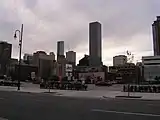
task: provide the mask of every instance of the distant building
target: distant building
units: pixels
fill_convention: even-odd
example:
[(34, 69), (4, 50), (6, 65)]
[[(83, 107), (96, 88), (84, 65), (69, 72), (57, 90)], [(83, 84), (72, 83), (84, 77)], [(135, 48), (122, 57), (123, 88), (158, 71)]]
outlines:
[(47, 79), (49, 76), (54, 75), (54, 72), (56, 68), (55, 67), (55, 57), (54, 53), (50, 53), (48, 56), (44, 51), (37, 51), (37, 52), (33, 54), (33, 65), (39, 66), (38, 67), (38, 75), (36, 75), (44, 79)]
[(11, 58), (10, 63), (11, 64), (13, 65), (18, 64), (18, 59), (14, 58)]
[[(31, 74), (33, 71), (36, 75), (38, 71), (38, 67), (33, 65), (25, 64), (21, 64), (20, 68), (21, 67), (20, 79), (23, 81), (26, 80), (31, 80)], [(18, 78), (19, 73), (18, 72), (19, 65), (18, 64), (18, 59), (11, 58), (10, 63), (7, 67), (7, 76), (9, 76), (13, 79), (11, 80), (17, 80)]]
[(60, 79), (66, 76), (66, 70), (65, 72), (66, 68), (67, 61), (64, 55), (59, 55), (61, 56), (58, 56), (56, 67), (56, 75), (60, 77)]
[[(31, 75), (31, 73), (35, 72), (33, 73), (37, 74), (38, 72), (38, 67), (33, 65), (24, 64), (19, 67), (21, 67), (21, 71), (20, 78), (22, 81), (28, 80), (32, 80)], [(16, 77), (14, 77), (18, 79), (18, 73), (19, 75), (18, 71), (19, 65), (16, 64), (15, 66), (14, 75), (15, 73)]]
[[(9, 65), (7, 65), (7, 76), (10, 76), (14, 79), (16, 79), (17, 77), (15, 74), (15, 66), (18, 65), (18, 59), (12, 58), (11, 57)], [(15, 78), (15, 77), (16, 77), (16, 78)]]
[(89, 62), (90, 66), (101, 66), (102, 64), (102, 49), (101, 40), (102, 42), (101, 38), (102, 34), (101, 36), (101, 24), (98, 22), (93, 22), (89, 24), (89, 54), (90, 58)]
[(48, 58), (52, 59), (50, 60), (55, 60), (55, 56), (54, 52), (50, 52)]
[(31, 54), (24, 54), (23, 58), (23, 62), (26, 64), (33, 64), (33, 55)]
[(152, 25), (153, 38), (153, 42), (154, 54), (155, 56), (160, 55), (160, 16), (157, 16), (157, 20), (155, 21), (154, 22)]
[(117, 55), (119, 56), (114, 56), (113, 59), (113, 66), (125, 65), (127, 62), (127, 56), (123, 55)]
[(73, 65), (74, 67), (76, 64), (76, 52), (72, 51), (68, 51), (67, 53), (66, 51), (66, 59), (68, 63)]
[(112, 79), (117, 81), (121, 83), (140, 83), (141, 81), (141, 72), (139, 66), (134, 65), (136, 64), (130, 63), (126, 63), (125, 65), (117, 66), (109, 66), (109, 74), (113, 74), (111, 75), (113, 76), (114, 73), (114, 78), (112, 77)]
[(90, 57), (87, 55), (83, 55), (85, 56), (83, 58), (79, 60), (79, 64), (76, 66), (89, 66), (89, 61)]
[(11, 57), (12, 49), (12, 44), (10, 44), (6, 42), (0, 42), (0, 75), (5, 75), (6, 73), (7, 65), (9, 65)]
[(79, 65), (78, 63), (74, 71), (74, 74), (76, 78), (80, 79), (82, 78), (88, 80), (86, 81), (91, 81), (93, 80), (94, 82), (98, 80), (98, 78), (102, 78), (102, 80), (106, 80), (107, 76), (108, 69), (107, 66), (102, 66), (104, 65), (100, 66), (90, 66), (89, 62), (90, 60), (90, 56), (88, 55), (84, 55), (84, 56), (83, 58), (79, 60)]
[(64, 56), (64, 41), (58, 41), (57, 44), (57, 59), (58, 57), (59, 56)]
[(143, 56), (142, 59), (142, 64), (144, 68), (144, 77), (146, 81), (154, 81), (156, 77), (160, 77), (160, 56)]

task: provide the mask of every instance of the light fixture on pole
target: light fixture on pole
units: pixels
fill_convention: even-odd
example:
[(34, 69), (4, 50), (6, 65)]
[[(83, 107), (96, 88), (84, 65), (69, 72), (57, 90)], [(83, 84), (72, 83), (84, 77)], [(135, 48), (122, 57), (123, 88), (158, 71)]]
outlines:
[(20, 70), (21, 66), (21, 56), (22, 46), (22, 42), (23, 38), (22, 40), (23, 36), (23, 25), (22, 23), (21, 30), (15, 30), (14, 38), (16, 39), (17, 37), (17, 31), (19, 34), (19, 58), (18, 71), (18, 83), (17, 87), (18, 85), (18, 90), (20, 90), (20, 86), (21, 74), (21, 68)]

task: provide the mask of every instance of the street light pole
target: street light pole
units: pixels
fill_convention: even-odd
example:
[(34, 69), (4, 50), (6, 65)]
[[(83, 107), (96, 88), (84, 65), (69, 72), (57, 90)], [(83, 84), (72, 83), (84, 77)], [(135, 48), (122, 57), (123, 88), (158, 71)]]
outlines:
[(15, 30), (14, 38), (17, 38), (16, 32), (17, 33), (18, 31), (19, 35), (19, 58), (18, 71), (18, 90), (20, 90), (20, 86), (21, 72), (21, 68), (20, 70), (21, 66), (21, 57), (22, 47), (23, 33), (23, 25), (22, 23), (21, 30)]

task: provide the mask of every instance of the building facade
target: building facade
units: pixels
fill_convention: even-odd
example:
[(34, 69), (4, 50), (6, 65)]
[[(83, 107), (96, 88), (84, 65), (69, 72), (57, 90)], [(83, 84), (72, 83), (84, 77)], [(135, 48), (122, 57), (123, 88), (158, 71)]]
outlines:
[(156, 77), (160, 77), (160, 56), (145, 56), (143, 57), (142, 58), (142, 63), (143, 67), (144, 71), (143, 69), (144, 73), (144, 79), (147, 81), (154, 81)]
[(23, 62), (27, 64), (33, 64), (33, 55), (31, 54), (26, 54), (28, 53), (24, 54), (23, 58)]
[(67, 53), (66, 51), (66, 59), (68, 63), (73, 65), (73, 68), (76, 64), (76, 52), (72, 51), (68, 51)]
[(6, 74), (7, 66), (8, 65), (9, 65), (11, 58), (12, 48), (12, 44), (10, 44), (6, 42), (0, 42), (0, 75), (5, 75)]
[(58, 57), (56, 65), (56, 75), (59, 76), (60, 81), (63, 77), (67, 76), (66, 75), (66, 66), (67, 62), (65, 56), (62, 55), (58, 56)]
[(37, 52), (33, 54), (33, 65), (39, 66), (38, 67), (38, 72), (37, 76), (41, 78), (46, 79), (55, 74), (55, 68), (56, 70), (55, 65), (55, 61), (56, 63), (55, 59), (55, 55), (51, 53), (48, 55), (43, 51), (37, 51)]
[(101, 41), (101, 35), (102, 37), (101, 32), (101, 24), (98, 22), (93, 22), (89, 24), (89, 52), (90, 60), (89, 62), (90, 66), (98, 66), (102, 65), (102, 58), (101, 55), (102, 57), (101, 53), (102, 54), (101, 50), (102, 52)]
[(18, 65), (18, 59), (12, 58), (11, 59), (9, 65), (7, 67), (7, 76), (11, 76), (12, 80), (17, 80), (17, 76), (15, 70), (15, 66)]
[(160, 55), (160, 16), (157, 16), (157, 20), (155, 21), (154, 22), (152, 25), (153, 39), (153, 43), (154, 55), (157, 56), (155, 55)]
[(123, 55), (117, 55), (119, 56), (114, 56), (113, 59), (113, 66), (125, 65), (127, 62), (127, 56)]
[(127, 64), (119, 66), (109, 66), (109, 72), (110, 76), (112, 73), (112, 79), (118, 82), (123, 83), (140, 83), (141, 81), (141, 75), (140, 71), (141, 72), (139, 67), (132, 63), (127, 63)]
[(83, 58), (79, 60), (79, 64), (76, 65), (78, 66), (89, 66), (89, 59), (90, 59), (89, 55), (84, 55), (84, 57)]
[(62, 55), (63, 57), (64, 53), (64, 41), (58, 41), (57, 44), (57, 57)]

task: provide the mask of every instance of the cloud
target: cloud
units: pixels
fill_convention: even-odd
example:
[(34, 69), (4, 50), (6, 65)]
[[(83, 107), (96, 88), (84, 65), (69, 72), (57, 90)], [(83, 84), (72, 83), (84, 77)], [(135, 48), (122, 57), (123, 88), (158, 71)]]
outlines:
[[(56, 52), (56, 41), (61, 40), (65, 40), (65, 50), (72, 49), (77, 52), (77, 59), (83, 57), (83, 53), (88, 53), (88, 26), (89, 22), (94, 21), (99, 21), (102, 23), (103, 37), (103, 57), (104, 63), (108, 65), (112, 63), (112, 57), (117, 54), (125, 54), (126, 49), (135, 52), (135, 56), (141, 57), (143, 55), (148, 55), (152, 54), (152, 37), (151, 24), (155, 20), (156, 16), (160, 14), (159, 6), (160, 4), (159, 0), (98, 0), (46, 0), (48, 1), (40, 0), (0, 0), (0, 38), (3, 40), (7, 40), (13, 44), (13, 56), (18, 56), (18, 46), (17, 41), (13, 41), (13, 34), (15, 29), (19, 28), (22, 23), (24, 24), (24, 32), (23, 53), (32, 53), (37, 50), (44, 50), (48, 52), (52, 51)], [(145, 52), (150, 50), (151, 52)]]

